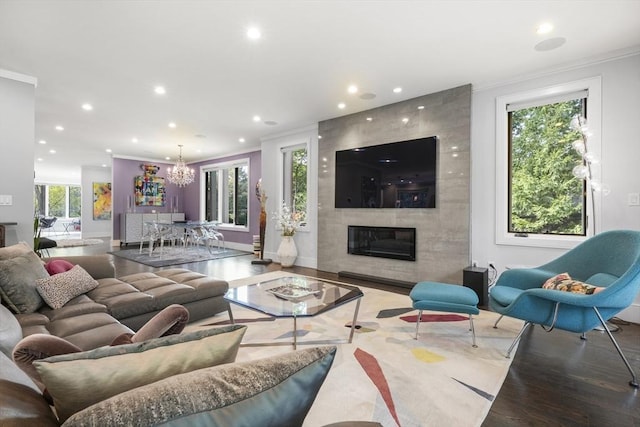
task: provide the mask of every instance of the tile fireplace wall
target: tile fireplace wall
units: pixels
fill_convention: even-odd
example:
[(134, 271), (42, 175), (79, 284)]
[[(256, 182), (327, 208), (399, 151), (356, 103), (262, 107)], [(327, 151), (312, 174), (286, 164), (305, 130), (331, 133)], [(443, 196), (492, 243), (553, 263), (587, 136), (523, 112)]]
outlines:
[[(462, 270), (469, 264), (470, 230), (470, 127), (471, 84), (319, 123), (319, 136), (318, 201), (318, 269), (331, 272), (347, 272), (410, 282), (426, 280), (462, 283)], [(437, 196), (436, 209), (334, 209), (335, 151), (438, 135)], [(399, 227), (416, 227), (416, 262), (351, 255), (347, 253), (347, 225)], [(402, 118), (409, 118), (405, 124)]]

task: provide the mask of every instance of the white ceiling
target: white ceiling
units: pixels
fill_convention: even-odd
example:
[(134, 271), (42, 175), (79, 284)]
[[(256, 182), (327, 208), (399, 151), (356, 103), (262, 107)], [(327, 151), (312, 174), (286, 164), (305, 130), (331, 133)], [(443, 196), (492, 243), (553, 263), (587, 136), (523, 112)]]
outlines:
[[(280, 133), (336, 117), (469, 83), (480, 87), (640, 49), (640, 1), (524, 1), (425, 1), (58, 1), (0, 0), (0, 68), (36, 77), (36, 159), (36, 179), (41, 182), (79, 182), (80, 166), (110, 165), (111, 154), (160, 161), (169, 156), (175, 161), (179, 144), (184, 144), (184, 158), (188, 162), (259, 148), (261, 137)], [(550, 51), (535, 51), (535, 44), (553, 37), (566, 37), (565, 45)], [(252, 42), (245, 33), (252, 24), (260, 28), (264, 37)], [(548, 35), (536, 35), (536, 27), (547, 20), (556, 28)], [(152, 92), (155, 85), (165, 85), (168, 94), (159, 96)], [(377, 94), (373, 100), (359, 99), (363, 91)], [(347, 94), (348, 84), (358, 85), (359, 94)], [(89, 101), (95, 109), (86, 113), (79, 106)], [(251, 119), (256, 113), (263, 119), (257, 124)], [(337, 108), (339, 101), (348, 104), (344, 111)], [(404, 88), (399, 95), (391, 91), (397, 86)], [(166, 125), (172, 120), (178, 127), (172, 130)], [(62, 132), (54, 130), (56, 125), (65, 126)], [(278, 125), (267, 125), (263, 121), (275, 121)]]

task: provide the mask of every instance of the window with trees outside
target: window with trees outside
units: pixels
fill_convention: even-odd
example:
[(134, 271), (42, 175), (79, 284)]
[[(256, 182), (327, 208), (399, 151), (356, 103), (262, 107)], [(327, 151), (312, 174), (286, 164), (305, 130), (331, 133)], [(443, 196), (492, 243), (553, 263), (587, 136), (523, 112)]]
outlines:
[[(281, 150), (283, 162), (283, 178), (282, 183), (283, 201), (287, 206), (291, 207), (292, 212), (302, 213), (304, 219), (306, 218), (307, 208), (308, 164), (308, 153), (307, 144), (291, 146), (282, 148)], [(301, 226), (306, 225), (302, 222)]]
[(232, 164), (216, 165), (204, 168), (205, 180), (205, 220), (217, 222), (223, 225), (247, 227), (248, 221), (248, 210), (249, 164), (247, 159)]
[(588, 117), (589, 129), (594, 133), (589, 138), (589, 151), (599, 158), (600, 148), (601, 96), (601, 83), (598, 77), (496, 98), (496, 243), (501, 244), (562, 248), (571, 248), (593, 233), (596, 214), (600, 208), (600, 199), (587, 189), (587, 183), (573, 174), (574, 167), (585, 164), (582, 155), (573, 148), (573, 142), (582, 138), (581, 133), (571, 127), (571, 120), (577, 116)]
[(70, 185), (55, 185), (37, 184), (34, 188), (34, 197), (35, 215), (50, 217), (65, 218), (77, 218), (81, 217), (81, 187)]
[(587, 98), (578, 93), (576, 98), (558, 102), (554, 102), (514, 109), (508, 112), (509, 134), (509, 192), (508, 219), (509, 233), (523, 233), (573, 235), (585, 236), (586, 232), (586, 200), (585, 181), (577, 179), (572, 172), (573, 168), (582, 161), (582, 157), (572, 147), (572, 142), (580, 138), (581, 134), (569, 126), (573, 116), (580, 115), (586, 117)]

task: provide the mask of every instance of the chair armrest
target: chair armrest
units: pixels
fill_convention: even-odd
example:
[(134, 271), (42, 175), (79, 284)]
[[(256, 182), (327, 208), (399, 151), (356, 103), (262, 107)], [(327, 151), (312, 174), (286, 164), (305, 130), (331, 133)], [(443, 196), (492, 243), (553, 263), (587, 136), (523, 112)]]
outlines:
[(67, 256), (65, 257), (54, 257), (44, 260), (47, 261), (58, 259), (63, 259), (75, 265), (79, 265), (84, 269), (95, 279), (111, 278), (115, 277), (115, 267), (111, 255), (104, 254), (104, 255)]

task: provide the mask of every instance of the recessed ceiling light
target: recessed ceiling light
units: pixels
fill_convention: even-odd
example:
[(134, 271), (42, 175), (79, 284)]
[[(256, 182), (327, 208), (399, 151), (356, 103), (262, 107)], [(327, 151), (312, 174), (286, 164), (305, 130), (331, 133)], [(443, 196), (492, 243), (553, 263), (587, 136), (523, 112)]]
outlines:
[(138, 138), (134, 137), (133, 137), (131, 141), (133, 142), (131, 143), (137, 143), (139, 142)]
[(247, 30), (246, 35), (250, 40), (257, 40), (261, 38), (261, 32), (259, 28), (255, 27), (251, 27)]
[(337, 107), (340, 109), (344, 109), (346, 108), (346, 104), (344, 103), (339, 103)]
[(167, 156), (166, 158), (165, 156), (165, 160), (171, 160), (171, 158)]
[(168, 125), (168, 127), (173, 129), (177, 127), (176, 123), (172, 122), (171, 121)]
[(105, 151), (108, 153), (111, 153), (113, 151), (109, 148), (108, 147)]
[(423, 110), (425, 107), (422, 105), (421, 105), (417, 107), (419, 111), (420, 110)]
[(408, 124), (409, 118), (406, 118), (406, 117), (402, 119), (402, 122), (406, 124), (407, 122)]
[(37, 161), (42, 162), (43, 160), (43, 158), (37, 158)]
[(553, 29), (553, 25), (550, 23), (546, 22), (541, 24), (537, 27), (536, 33), (539, 34), (546, 34), (550, 33)]
[(91, 111), (93, 110), (93, 106), (92, 105), (88, 103), (84, 103), (83, 105), (82, 103), (82, 109), (86, 111)]
[(350, 85), (347, 90), (349, 94), (354, 94), (358, 92), (358, 87), (355, 85)]
[(165, 87), (161, 86), (155, 86), (154, 88), (154, 92), (159, 95), (163, 95), (166, 94), (166, 90)]
[(402, 88), (401, 87), (397, 87), (393, 89), (393, 92), (396, 93), (400, 93), (402, 92)]
[(105, 164), (100, 165), (104, 168), (108, 166)]
[(318, 139), (322, 139), (322, 135), (318, 135)]
[(241, 143), (244, 143), (245, 142), (245, 138), (241, 137), (237, 140)]
[(452, 156), (453, 157), (455, 158), (458, 157), (458, 153), (453, 153)]
[(58, 131), (63, 131), (64, 129), (64, 127), (60, 125), (56, 125), (58, 126), (55, 126), (55, 129)]
[(366, 120), (370, 122), (373, 120), (372, 117), (367, 117)]
[(39, 142), (38, 140), (39, 144), (45, 145), (47, 142), (46, 140), (39, 140)]
[(252, 119), (255, 122), (259, 122), (261, 121), (261, 117), (258, 115), (254, 115)]
[(56, 152), (56, 150), (52, 149), (48, 151), (50, 152), (48, 153), (55, 154)]

